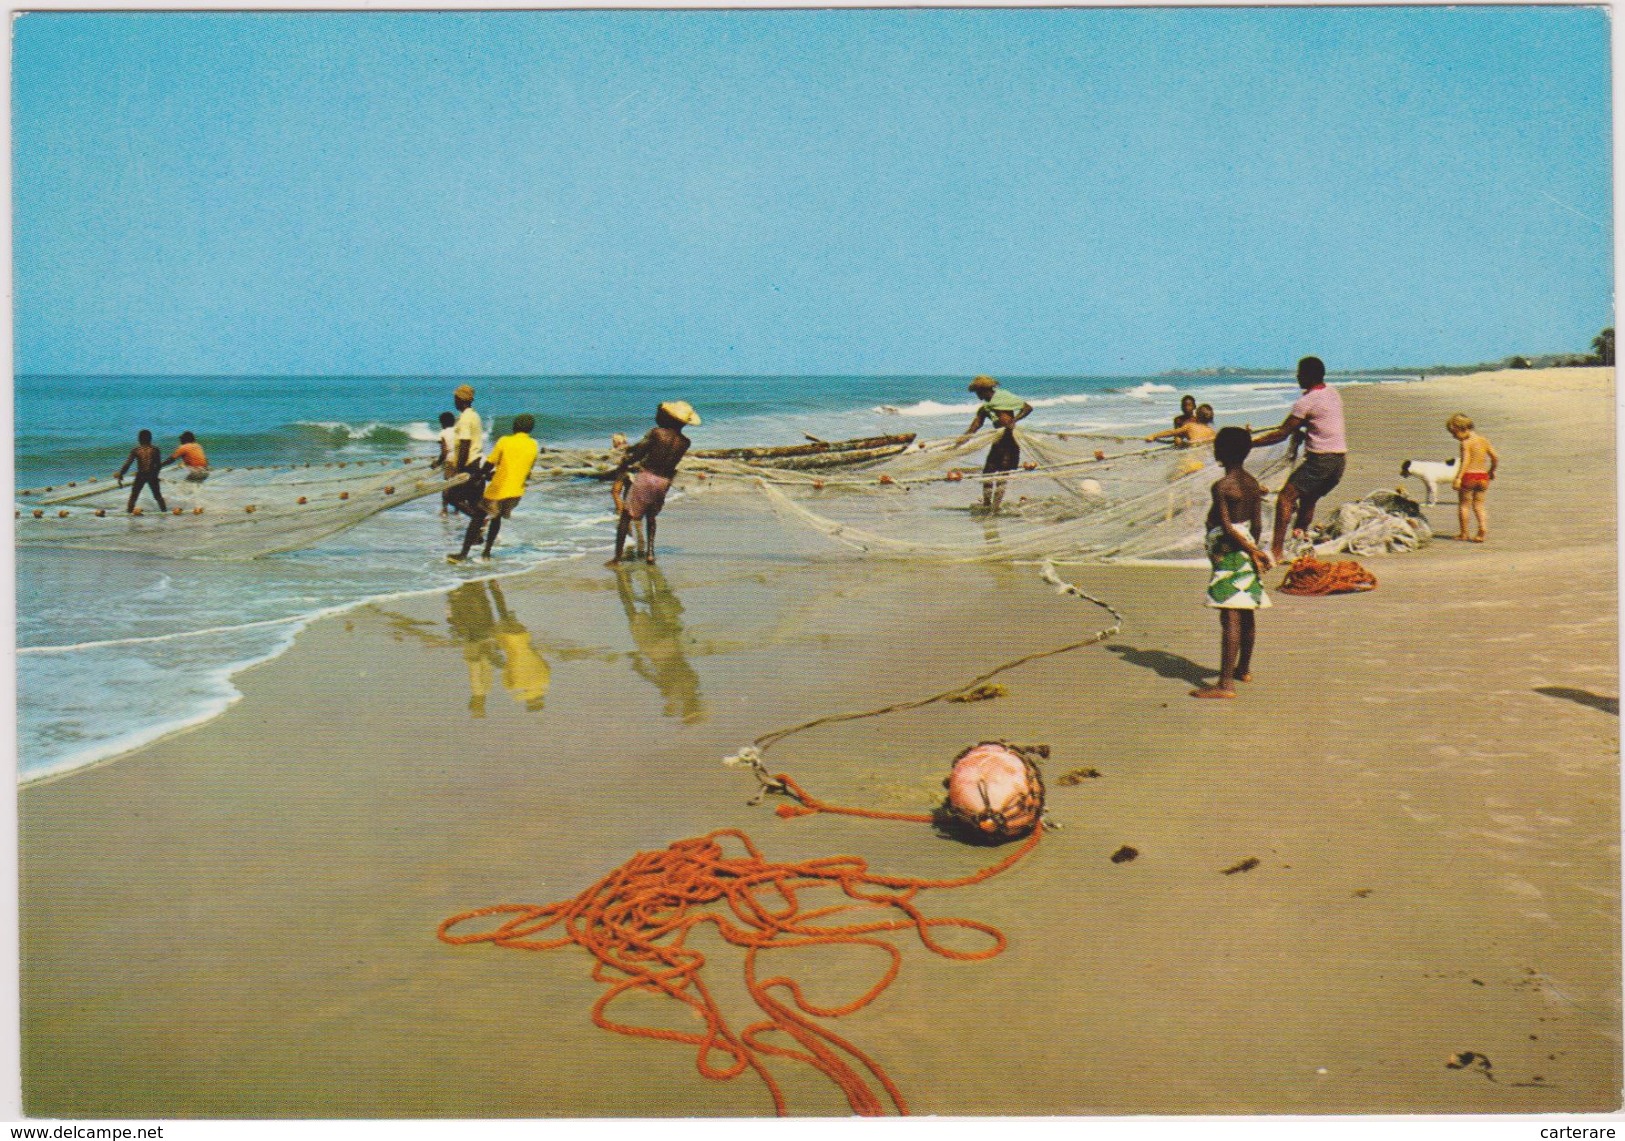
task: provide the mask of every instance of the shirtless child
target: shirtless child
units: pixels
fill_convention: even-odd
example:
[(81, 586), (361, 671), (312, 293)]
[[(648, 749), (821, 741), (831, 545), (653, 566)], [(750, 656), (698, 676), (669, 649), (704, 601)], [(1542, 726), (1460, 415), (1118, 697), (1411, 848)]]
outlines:
[[(1447, 429), (1460, 443), (1460, 457), (1452, 486), (1458, 493), (1459, 541), (1485, 542), (1487, 536), (1487, 513), (1484, 502), (1484, 496), (1498, 466), (1498, 456), (1490, 442), (1474, 431), (1473, 420), (1459, 413), (1448, 418)], [(1479, 533), (1476, 538), (1469, 538), (1469, 509), (1477, 520)]]
[[(657, 424), (641, 441), (625, 451), (615, 474), (612, 492), (621, 507), (614, 556), (606, 565), (615, 566), (621, 562), (628, 533), (634, 522), (643, 521), (646, 528), (645, 558), (648, 563), (655, 563), (654, 549), (656, 521), (679, 464), (692, 442), (681, 432), (684, 426), (698, 426), (702, 420), (686, 401), (661, 403), (657, 411)], [(634, 465), (641, 465), (622, 496), (615, 490)]]
[(1245, 428), (1229, 427), (1220, 430), (1214, 442), (1215, 455), (1226, 471), (1212, 487), (1212, 505), (1208, 514), (1206, 548), (1212, 567), (1207, 606), (1221, 610), (1221, 668), (1218, 684), (1191, 691), (1191, 696), (1201, 698), (1235, 698), (1235, 681), (1251, 681), (1250, 665), (1255, 639), (1255, 611), (1272, 605), (1262, 585), (1262, 576), (1273, 564), (1272, 557), (1257, 545), (1261, 532), (1263, 487), (1243, 466), (1252, 446), (1251, 434)]

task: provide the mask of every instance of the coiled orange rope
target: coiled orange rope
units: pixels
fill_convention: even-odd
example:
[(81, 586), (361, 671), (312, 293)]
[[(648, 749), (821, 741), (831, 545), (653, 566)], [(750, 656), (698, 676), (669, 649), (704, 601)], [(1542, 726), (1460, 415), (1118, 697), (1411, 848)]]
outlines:
[(1357, 562), (1351, 560), (1332, 563), (1321, 562), (1312, 552), (1295, 560), (1289, 568), (1279, 589), (1286, 594), (1313, 596), (1366, 591), (1376, 588), (1377, 578)]
[[(707, 1079), (729, 1080), (752, 1068), (767, 1086), (779, 1116), (788, 1113), (784, 1093), (764, 1063), (764, 1057), (784, 1058), (814, 1066), (840, 1088), (854, 1113), (874, 1117), (886, 1112), (882, 1092), (900, 1114), (909, 1112), (901, 1092), (870, 1055), (812, 1019), (846, 1016), (876, 999), (898, 975), (903, 955), (883, 933), (913, 930), (927, 949), (946, 958), (965, 961), (987, 960), (1005, 950), (1006, 937), (993, 926), (964, 918), (927, 918), (914, 902), (921, 890), (969, 886), (1009, 869), (1037, 845), (1041, 827), (1005, 859), (962, 878), (932, 880), (875, 873), (859, 856), (836, 856), (791, 863), (770, 862), (742, 831), (723, 829), (638, 855), (576, 897), (544, 906), (503, 904), (452, 916), (440, 925), (438, 937), (451, 944), (491, 943), (514, 949), (540, 951), (576, 944), (595, 955), (593, 978), (608, 987), (591, 1009), (593, 1023), (613, 1033), (684, 1043), (697, 1047), (696, 1067)], [(785, 975), (762, 976), (758, 957), (764, 950), (831, 944), (875, 947), (888, 957), (881, 979), (854, 1000), (824, 1007), (809, 1000), (796, 980)], [(728, 943), (743, 948), (745, 987), (765, 1017), (737, 1031), (729, 1025), (702, 976), (706, 955), (687, 944), (690, 933), (701, 924), (711, 924)], [(609, 1017), (609, 1006), (627, 992), (664, 994), (696, 1012), (706, 1029), (692, 1033), (626, 1023)], [(929, 822), (929, 816), (837, 808), (808, 797), (787, 777), (778, 778), (804, 803), (786, 813), (827, 811), (875, 818)], [(966, 952), (940, 943), (931, 931), (943, 927), (965, 928), (989, 936), (992, 945)], [(821, 888), (839, 888), (846, 901), (803, 908), (802, 893)], [(830, 918), (880, 908), (902, 915), (841, 924), (828, 924)], [(509, 916), (496, 928), (459, 935), (455, 927), (489, 916)], [(729, 856), (722, 840), (736, 840), (746, 854)], [(775, 1029), (792, 1039), (794, 1046), (767, 1040)], [(537, 939), (555, 928), (563, 933)]]

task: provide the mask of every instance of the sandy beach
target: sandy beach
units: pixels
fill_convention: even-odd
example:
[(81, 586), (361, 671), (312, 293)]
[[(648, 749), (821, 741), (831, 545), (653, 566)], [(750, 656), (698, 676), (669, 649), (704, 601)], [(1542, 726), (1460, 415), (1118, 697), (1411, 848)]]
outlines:
[[(1124, 613), (1115, 637), (1002, 674), (1007, 696), (825, 726), (774, 747), (768, 764), (830, 801), (897, 811), (928, 811), (956, 753), (983, 738), (1049, 744), (1050, 814), (1062, 826), (1002, 877), (921, 897), (927, 913), (991, 922), (1010, 938), (1007, 952), (983, 963), (948, 962), (902, 937), (903, 970), (889, 990), (836, 1028), (882, 1064), (917, 1114), (1585, 1113), (1621, 1107), (1617, 613), (1613, 370), (1563, 368), (1347, 388), (1350, 470), (1321, 510), (1397, 484), (1402, 460), (1454, 456), (1445, 417), (1465, 411), (1501, 453), (1486, 545), (1437, 540), (1416, 553), (1364, 560), (1381, 585), (1367, 595), (1284, 597), (1260, 618), (1254, 679), (1232, 703), (1187, 699), (1218, 667), (1218, 623), (1202, 603), (1204, 571), (1070, 566), (1061, 574)], [(660, 569), (577, 563), (360, 610), (310, 626), (291, 651), (236, 678), (243, 698), (217, 720), (102, 765), (20, 791), (22, 1054), (25, 1112), (65, 1118), (761, 1116), (773, 1107), (759, 1079), (705, 1080), (690, 1047), (607, 1034), (592, 1025), (591, 957), (577, 948), (538, 953), (440, 943), (436, 925), (463, 910), (568, 898), (636, 853), (725, 827), (745, 829), (774, 860), (857, 853), (887, 872), (961, 876), (997, 858), (917, 825), (830, 817), (778, 818), (748, 772), (719, 762), (760, 735), (822, 715), (920, 698), (1106, 626), (1103, 612), (1046, 587), (1033, 568), (859, 562), (785, 533), (768, 513), (729, 512), (693, 496), (662, 517)], [(878, 955), (813, 949), (789, 953), (819, 1001), (843, 1001), (874, 982)], [(793, 1114), (847, 1114), (842, 1094), (809, 1066), (773, 1063)], [(714, 946), (721, 1002), (748, 1022), (737, 957)], [(1455, 534), (1454, 495), (1426, 512), (1439, 536)], [(1101, 774), (1063, 787), (1055, 778), (1088, 767)], [(681, 1021), (640, 998), (637, 1015)], [(1463, 1051), (1493, 1063), (1450, 1068)]]

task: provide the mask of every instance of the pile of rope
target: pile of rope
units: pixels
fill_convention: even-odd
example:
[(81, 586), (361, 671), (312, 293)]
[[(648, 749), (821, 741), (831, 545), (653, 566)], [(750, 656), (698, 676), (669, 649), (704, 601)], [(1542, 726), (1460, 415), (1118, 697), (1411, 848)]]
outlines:
[(1377, 578), (1358, 563), (1352, 560), (1331, 563), (1322, 562), (1312, 552), (1293, 561), (1279, 589), (1286, 594), (1316, 596), (1367, 591), (1377, 588)]
[[(883, 1115), (887, 1099), (899, 1114), (909, 1112), (901, 1091), (874, 1060), (846, 1039), (812, 1020), (852, 1014), (877, 998), (899, 974), (903, 954), (884, 934), (912, 930), (927, 949), (947, 959), (978, 962), (1002, 953), (1007, 939), (997, 928), (966, 918), (928, 918), (915, 903), (922, 890), (973, 885), (1008, 869), (1034, 848), (1042, 828), (1002, 861), (957, 879), (933, 879), (877, 874), (858, 856), (836, 856), (796, 862), (770, 862), (744, 832), (726, 828), (638, 855), (576, 897), (548, 905), (497, 905), (454, 916), (440, 925), (439, 938), (453, 945), (486, 942), (514, 949), (537, 951), (578, 944), (595, 955), (594, 979), (608, 987), (592, 1007), (592, 1022), (608, 1032), (694, 1045), (697, 1070), (711, 1080), (729, 1080), (751, 1069), (763, 1080), (781, 1117), (789, 1110), (782, 1090), (764, 1063), (764, 1057), (786, 1058), (813, 1066), (839, 1086), (854, 1114)], [(774, 949), (840, 944), (876, 948), (888, 962), (878, 981), (854, 999), (835, 1005), (814, 1004), (792, 976), (763, 973), (760, 954)], [(731, 1026), (701, 976), (707, 957), (686, 943), (700, 925), (711, 925), (725, 941), (744, 950), (744, 982), (763, 1017), (738, 1030)], [(618, 1021), (608, 1014), (612, 1002), (631, 992), (665, 995), (694, 1010), (705, 1029), (688, 1032)], [(966, 928), (989, 937), (990, 946), (962, 951), (937, 941), (933, 928)], [(497, 928), (463, 934), (454, 930), (470, 920), (508, 915)], [(818, 889), (837, 889), (846, 900), (812, 905), (802, 897)], [(930, 817), (843, 809), (844, 814), (930, 822)], [(723, 840), (737, 841), (744, 855), (728, 855)], [(832, 810), (811, 799), (806, 797), (804, 810)], [(772, 1041), (775, 1030), (791, 1041)], [(563, 933), (538, 939), (554, 928)]]
[[(454, 915), (439, 926), (438, 938), (454, 945), (482, 943), (531, 952), (579, 945), (594, 956), (593, 978), (608, 987), (591, 1009), (594, 1024), (612, 1033), (682, 1043), (697, 1048), (696, 1067), (709, 1080), (730, 1080), (752, 1069), (766, 1085), (779, 1116), (788, 1113), (786, 1100), (764, 1059), (783, 1058), (813, 1066), (840, 1088), (854, 1114), (908, 1113), (901, 1091), (878, 1064), (854, 1044), (814, 1021), (851, 1014), (875, 1000), (899, 974), (903, 952), (884, 935), (912, 931), (928, 951), (958, 962), (988, 960), (1005, 950), (1006, 938), (996, 927), (970, 919), (927, 917), (915, 902), (922, 891), (975, 885), (1012, 868), (1037, 846), (1046, 825), (1041, 821), (1008, 856), (965, 876), (935, 879), (876, 873), (857, 856), (837, 856), (794, 862), (770, 862), (746, 834), (730, 828), (675, 842), (661, 851), (640, 853), (575, 897), (546, 905), (500, 904)], [(761, 757), (774, 743), (815, 727), (920, 707), (964, 693), (1019, 665), (1101, 642), (1120, 631), (1122, 618), (1111, 606), (1065, 581), (1046, 563), (1041, 577), (1059, 592), (1108, 610), (1115, 622), (1085, 639), (1008, 661), (963, 684), (930, 696), (859, 712), (834, 714), (763, 735), (724, 763), (751, 766), (763, 791), (793, 799), (776, 809), (782, 819), (818, 813), (924, 824), (938, 823), (936, 815), (843, 807), (813, 797), (786, 773), (770, 774)], [(760, 957), (765, 950), (826, 945), (868, 946), (883, 953), (888, 963), (879, 980), (855, 998), (833, 1006), (811, 1002), (798, 981), (784, 974), (762, 975)], [(702, 977), (707, 958), (688, 942), (696, 928), (706, 925), (744, 953), (744, 982), (762, 1017), (739, 1030), (730, 1024)], [(618, 1021), (607, 1014), (615, 1000), (632, 993), (664, 995), (692, 1009), (705, 1029), (688, 1032)], [(940, 943), (932, 931), (947, 926), (975, 931), (992, 941), (979, 950), (962, 950)], [(495, 927), (463, 931), (464, 924), (505, 916)], [(818, 890), (841, 893), (833, 903), (803, 899)], [(723, 841), (738, 843), (744, 855), (728, 855)]]

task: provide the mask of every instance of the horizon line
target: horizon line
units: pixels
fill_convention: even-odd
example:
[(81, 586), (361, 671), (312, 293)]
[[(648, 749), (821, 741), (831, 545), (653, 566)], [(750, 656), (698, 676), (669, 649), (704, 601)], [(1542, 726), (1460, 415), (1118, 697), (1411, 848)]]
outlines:
[[(247, 373), (85, 372), (15, 372), (12, 379), (334, 379), (447, 381), (540, 379), (574, 380), (591, 379), (821, 379), (957, 378), (979, 375), (971, 371), (946, 373), (924, 372), (847, 373), (818, 372), (802, 373), (745, 372), (733, 373), (667, 373), (645, 372), (615, 373), (445, 373), (251, 372)], [(1296, 362), (1286, 366), (1204, 366), (1185, 369), (1165, 369), (1152, 372), (1005, 372), (1001, 375), (1014, 379), (1149, 377), (1179, 376), (1203, 378), (1230, 373), (1295, 375)], [(1328, 369), (1328, 375), (1355, 375), (1426, 372), (1432, 370), (1505, 366), (1503, 362), (1484, 361), (1459, 364), (1393, 365)]]

